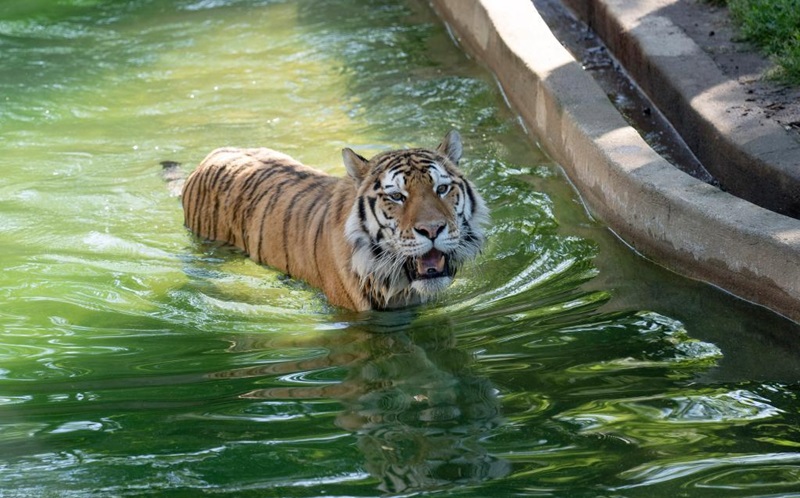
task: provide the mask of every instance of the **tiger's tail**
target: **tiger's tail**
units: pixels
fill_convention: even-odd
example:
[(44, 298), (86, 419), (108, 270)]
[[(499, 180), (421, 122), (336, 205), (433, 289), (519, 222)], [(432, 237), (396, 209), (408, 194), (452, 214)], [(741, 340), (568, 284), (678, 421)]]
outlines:
[(171, 197), (180, 197), (182, 193), (183, 187), (187, 176), (185, 172), (181, 167), (181, 163), (169, 160), (165, 160), (160, 163), (162, 167), (161, 174), (162, 178), (167, 184), (168, 192)]

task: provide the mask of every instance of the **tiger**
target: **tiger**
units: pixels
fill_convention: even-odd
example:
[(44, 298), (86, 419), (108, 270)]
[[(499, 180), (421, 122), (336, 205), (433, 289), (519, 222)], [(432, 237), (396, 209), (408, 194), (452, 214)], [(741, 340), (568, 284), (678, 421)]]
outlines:
[(321, 290), (331, 305), (355, 311), (388, 310), (428, 303), (450, 286), (458, 270), (482, 251), (489, 215), (486, 203), (458, 166), (463, 150), (460, 134), (452, 129), (435, 149), (417, 148), (386, 151), (367, 159), (346, 147), (341, 152), (347, 175), (337, 177), (303, 164), (283, 153), (267, 148), (220, 148), (212, 151), (186, 179), (181, 195), (186, 228), (201, 238), (234, 245), (259, 264), (265, 264)]

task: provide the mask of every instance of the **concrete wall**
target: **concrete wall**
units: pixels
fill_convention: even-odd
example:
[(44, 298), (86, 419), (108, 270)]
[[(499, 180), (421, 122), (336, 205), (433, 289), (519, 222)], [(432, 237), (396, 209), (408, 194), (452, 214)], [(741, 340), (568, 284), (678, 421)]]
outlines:
[(688, 276), (705, 280), (800, 322), (800, 221), (763, 209), (692, 178), (673, 167), (651, 149), (632, 127), (627, 125), (603, 92), (572, 58), (554, 37), (529, 0), (431, 0), (434, 8), (453, 31), (465, 49), (485, 64), (498, 78), (511, 104), (545, 148), (564, 168), (592, 212), (632, 246), (657, 262)]

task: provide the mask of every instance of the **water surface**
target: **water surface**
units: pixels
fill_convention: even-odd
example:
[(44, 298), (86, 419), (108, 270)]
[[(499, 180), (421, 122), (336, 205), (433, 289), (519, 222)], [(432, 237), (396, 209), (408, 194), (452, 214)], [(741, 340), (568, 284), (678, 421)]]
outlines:
[[(425, 3), (413, 1), (99, 0), (35, 1), (0, 4), (0, 143), (4, 151), (0, 181), (0, 496), (196, 496), (201, 492), (234, 496), (368, 496), (436, 491), (449, 496), (787, 496), (800, 494), (800, 455), (797, 326), (709, 287), (675, 276), (640, 258), (588, 215), (558, 167), (527, 138), (488, 74), (458, 51)], [(217, 145), (270, 146), (335, 174), (344, 174), (338, 151), (348, 145), (364, 155), (404, 146), (435, 146), (450, 127), (460, 129), (465, 141), (465, 169), (489, 202), (493, 219), (487, 249), (438, 303), (399, 312), (356, 314), (329, 307), (319, 292), (245, 259), (235, 251), (196, 240), (183, 228), (181, 209), (159, 177), (159, 161), (180, 160), (189, 170)]]

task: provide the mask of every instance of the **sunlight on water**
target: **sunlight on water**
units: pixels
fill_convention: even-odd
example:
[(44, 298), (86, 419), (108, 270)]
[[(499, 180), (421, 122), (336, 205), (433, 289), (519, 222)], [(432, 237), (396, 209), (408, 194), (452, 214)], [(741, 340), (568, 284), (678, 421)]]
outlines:
[[(192, 496), (204, 492), (242, 496), (368, 496), (436, 491), (452, 496), (785, 496), (800, 493), (797, 326), (706, 286), (676, 277), (640, 259), (588, 216), (558, 167), (530, 142), (506, 107), (491, 77), (456, 48), (425, 3), (412, 0), (299, 0), (33, 1), (0, 3), (0, 139), (4, 152), (0, 191), (0, 325), (0, 496)], [(218, 145), (270, 146), (335, 174), (343, 174), (339, 150), (348, 145), (366, 156), (397, 146), (434, 146), (449, 128), (459, 129), (465, 139), (465, 168), (493, 211), (487, 249), (437, 304), (404, 311), (358, 314), (332, 308), (318, 291), (244, 258), (238, 251), (195, 240), (183, 229), (181, 207), (160, 178), (159, 161), (181, 161), (188, 171)]]

